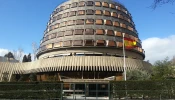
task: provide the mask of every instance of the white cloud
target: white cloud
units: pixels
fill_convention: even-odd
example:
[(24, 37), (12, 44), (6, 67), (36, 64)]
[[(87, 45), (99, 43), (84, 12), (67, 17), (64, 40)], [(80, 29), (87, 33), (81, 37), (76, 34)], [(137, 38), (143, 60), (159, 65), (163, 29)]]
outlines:
[(0, 48), (0, 56), (3, 56), (9, 52), (9, 50)]
[(167, 57), (169, 57), (171, 60), (174, 55), (175, 57), (175, 35), (173, 35), (165, 38), (161, 38), (155, 37), (146, 39), (142, 41), (142, 45), (144, 50), (145, 50), (146, 58), (145, 60), (149, 60), (152, 64), (156, 61), (158, 60), (162, 60), (166, 58)]

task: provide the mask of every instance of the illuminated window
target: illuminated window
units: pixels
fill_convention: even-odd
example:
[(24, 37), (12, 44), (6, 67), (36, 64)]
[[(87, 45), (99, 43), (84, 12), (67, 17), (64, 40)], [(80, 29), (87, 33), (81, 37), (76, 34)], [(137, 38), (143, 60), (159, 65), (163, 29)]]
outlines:
[(87, 1), (86, 4), (88, 6), (93, 6), (93, 1)]
[(101, 2), (97, 1), (96, 3), (95, 1), (95, 6), (101, 7), (99, 6), (101, 6)]
[(121, 32), (118, 32), (117, 30), (116, 35), (116, 36), (121, 37), (122, 36)]
[(72, 46), (72, 41), (65, 41), (63, 42), (64, 46), (64, 47), (71, 46)]
[(69, 14), (69, 16), (76, 16), (76, 11), (71, 11)]
[(120, 23), (120, 27), (125, 28), (126, 28), (126, 24), (122, 23)]
[(111, 16), (111, 13), (110, 12), (105, 10), (104, 13), (105, 16)]
[(101, 19), (97, 19), (95, 22), (96, 25), (102, 25), (103, 24), (103, 20)]
[(86, 35), (94, 35), (94, 30), (92, 29), (86, 29), (85, 32)]
[(64, 35), (64, 31), (59, 32), (57, 33), (57, 37), (63, 37)]
[(104, 20), (105, 25), (110, 25), (111, 26), (112, 25), (112, 21), (110, 20)]
[(86, 9), (86, 14), (89, 15), (93, 15), (94, 14), (94, 10), (88, 9), (87, 11)]
[(47, 45), (46, 46), (47, 49), (52, 49), (53, 48), (53, 44), (49, 44)]
[(54, 43), (54, 48), (62, 47), (63, 46), (63, 42), (57, 42), (59, 43)]
[(112, 17), (116, 17), (117, 19), (118, 16), (116, 12), (112, 12), (111, 15)]
[(97, 15), (102, 15), (102, 11), (100, 10), (96, 10), (95, 13)]
[(85, 13), (85, 11), (83, 10), (79, 10), (78, 13), (78, 15), (84, 15)]
[(83, 35), (84, 30), (82, 29), (76, 29), (74, 33), (74, 35)]
[(117, 46), (116, 45), (116, 42), (114, 41), (109, 40), (108, 45), (108, 46), (113, 47)]
[(96, 31), (96, 35), (104, 35), (104, 33), (105, 33), (103, 29), (97, 29)]
[(75, 20), (70, 20), (72, 21), (67, 21), (67, 26), (75, 25)]
[(116, 9), (114, 8), (116, 8), (115, 4), (110, 4), (110, 8)]
[(113, 25), (117, 27), (121, 26), (118, 24), (120, 23), (116, 21), (112, 23), (114, 24)]
[(86, 24), (94, 24), (94, 20), (92, 19), (86, 19)]
[(84, 1), (80, 1), (82, 2), (79, 2), (79, 7), (85, 6), (85, 2)]
[(104, 2), (102, 3), (103, 7), (109, 7), (109, 4), (106, 2)]
[(97, 46), (105, 46), (106, 45), (105, 40), (97, 40), (96, 45)]
[(79, 19), (76, 21), (76, 25), (83, 25), (84, 23), (84, 19)]
[(71, 4), (71, 8), (77, 7), (77, 2), (75, 2)]
[(113, 36), (114, 35), (114, 31), (112, 30), (107, 30), (107, 35)]
[(66, 30), (68, 31), (65, 31), (64, 35), (66, 36), (70, 36), (74, 34), (72, 33), (75, 31), (71, 30)]
[(94, 46), (94, 40), (85, 40), (85, 46)]
[(73, 45), (76, 46), (83, 46), (83, 40), (74, 40)]

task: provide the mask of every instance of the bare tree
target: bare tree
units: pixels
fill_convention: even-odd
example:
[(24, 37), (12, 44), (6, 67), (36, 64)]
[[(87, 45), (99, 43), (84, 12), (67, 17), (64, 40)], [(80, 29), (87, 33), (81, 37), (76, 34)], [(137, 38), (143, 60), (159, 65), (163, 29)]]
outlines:
[(37, 50), (38, 46), (37, 48), (37, 44), (38, 43), (34, 42), (32, 44), (33, 53), (34, 57), (33, 59), (35, 62), (36, 58)]
[(154, 0), (154, 2), (152, 6), (153, 10), (154, 9), (159, 5), (161, 5), (169, 3), (173, 4), (175, 0)]

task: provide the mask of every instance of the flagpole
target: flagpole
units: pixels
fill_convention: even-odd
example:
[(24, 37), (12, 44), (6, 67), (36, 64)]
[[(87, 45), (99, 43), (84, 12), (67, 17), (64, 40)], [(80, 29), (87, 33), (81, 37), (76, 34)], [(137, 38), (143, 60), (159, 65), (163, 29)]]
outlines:
[(123, 56), (124, 62), (123, 60), (124, 73), (124, 79), (126, 82), (126, 67), (125, 54), (125, 48), (124, 39), (125, 33), (121, 33), (123, 34)]

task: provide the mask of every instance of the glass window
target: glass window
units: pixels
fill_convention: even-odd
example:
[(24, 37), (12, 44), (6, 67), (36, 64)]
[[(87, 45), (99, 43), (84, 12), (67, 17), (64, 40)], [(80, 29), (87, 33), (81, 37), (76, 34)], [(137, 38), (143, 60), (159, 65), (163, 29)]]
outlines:
[(116, 12), (112, 12), (111, 15), (112, 17), (116, 17), (117, 19), (118, 16)]
[(79, 7), (85, 6), (85, 2), (84, 1), (80, 1), (79, 3)]
[(114, 41), (109, 40), (108, 45), (108, 46), (112, 47), (111, 46), (113, 47), (116, 46), (116, 42)]
[(92, 19), (86, 19), (86, 24), (94, 24), (94, 20)]
[(69, 36), (73, 35), (73, 30), (67, 30), (64, 34), (65, 36)]
[(47, 45), (46, 46), (47, 49), (52, 49), (53, 45), (52, 47), (52, 44), (49, 44)]
[(76, 25), (83, 25), (84, 23), (84, 19), (79, 19), (76, 21)]
[(94, 35), (94, 30), (92, 29), (86, 29), (85, 32), (86, 35)]
[(64, 10), (64, 6), (61, 6), (59, 10), (59, 11), (63, 11)]
[(101, 2), (97, 1), (96, 3), (95, 1), (95, 6), (101, 7), (99, 6), (101, 6)]
[(71, 4), (71, 8), (77, 7), (77, 2), (75, 2)]
[(72, 41), (65, 41), (63, 42), (64, 46), (72, 46)]
[(117, 30), (116, 35), (117, 36), (121, 37), (122, 36), (121, 32), (118, 32)]
[(97, 15), (102, 15), (102, 11), (100, 10), (96, 10), (95, 13)]
[(117, 11), (118, 10), (121, 10), (121, 7), (120, 6), (116, 6)]
[(112, 25), (112, 21), (110, 20), (104, 20), (105, 25)]
[(42, 52), (44, 50), (46, 50), (46, 46), (42, 46), (41, 48)]
[(76, 16), (76, 11), (71, 11), (69, 14), (69, 16)]
[(79, 10), (78, 13), (78, 15), (84, 15), (85, 14), (85, 10)]
[(131, 38), (128, 36), (130, 35), (125, 33), (124, 37), (127, 38)]
[(102, 3), (103, 7), (109, 7), (109, 4), (106, 2), (104, 2)]
[(54, 43), (54, 48), (62, 47), (63, 46), (63, 42), (57, 42), (59, 43)]
[(88, 6), (93, 6), (93, 1), (87, 1), (86, 4)]
[(85, 40), (85, 46), (94, 46), (94, 40)]
[(63, 18), (68, 17), (69, 13), (67, 12), (63, 14), (62, 17)]
[(75, 25), (75, 20), (69, 20), (71, 21), (67, 21), (67, 26)]
[(69, 9), (70, 8), (70, 4), (67, 4), (65, 7), (65, 9)]
[(58, 22), (56, 25), (55, 23), (55, 29), (59, 28), (59, 24), (60, 25)]
[(107, 30), (107, 35), (113, 36), (114, 35), (114, 31), (112, 30)]
[(74, 40), (73, 45), (76, 46), (83, 46), (83, 40)]
[(111, 13), (108, 11), (104, 10), (104, 15), (107, 16), (111, 16)]
[(66, 21), (61, 23), (60, 22), (60, 27), (65, 27), (67, 22)]
[(51, 34), (51, 39), (56, 38), (56, 33), (52, 33), (54, 34)]
[(74, 33), (74, 35), (83, 35), (84, 30), (82, 29), (76, 29)]
[(61, 19), (62, 18), (62, 14), (61, 14), (57, 16), (57, 20)]
[(103, 20), (101, 19), (97, 19), (95, 23), (97, 25), (103, 25)]
[(120, 27), (125, 28), (126, 28), (126, 24), (122, 23), (120, 23)]
[(96, 45), (97, 46), (105, 46), (106, 45), (105, 40), (97, 40)]
[(115, 7), (116, 9), (115, 4), (110, 4), (110, 8), (111, 8), (115, 9)]
[(129, 26), (128, 25), (128, 30), (133, 31), (133, 28)]
[(49, 40), (49, 35), (48, 34), (45, 38), (45, 41)]
[(94, 14), (94, 10), (88, 9), (87, 11), (86, 9), (86, 14), (89, 15), (93, 15)]
[(54, 23), (57, 19), (56, 15), (54, 18), (53, 16), (53, 21)]
[(123, 47), (123, 43), (121, 42), (117, 42), (117, 47), (119, 47), (119, 48)]
[(123, 19), (123, 15), (119, 14), (118, 17), (119, 18)]
[(112, 23), (114, 24), (113, 25), (117, 27), (121, 26), (118, 24), (120, 23), (116, 21)]
[(62, 31), (57, 33), (57, 37), (63, 37), (64, 36), (64, 32), (66, 31)]
[(105, 33), (103, 29), (97, 29), (96, 32), (97, 35), (104, 35), (104, 33)]

